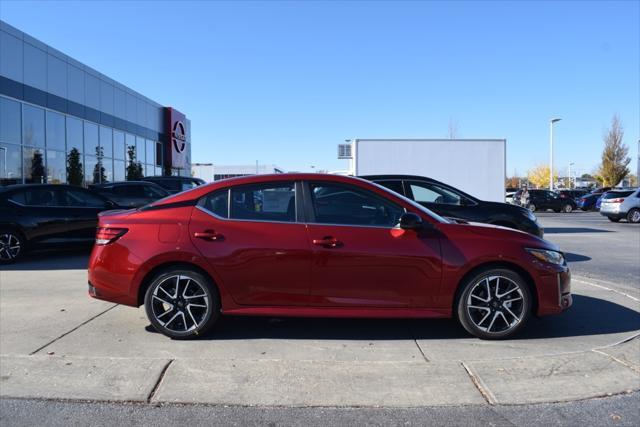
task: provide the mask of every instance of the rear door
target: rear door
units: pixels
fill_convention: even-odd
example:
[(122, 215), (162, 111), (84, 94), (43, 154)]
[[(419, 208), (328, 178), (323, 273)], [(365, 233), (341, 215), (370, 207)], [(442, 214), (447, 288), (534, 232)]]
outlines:
[(64, 202), (67, 207), (67, 220), (68, 238), (80, 241), (92, 241), (95, 237), (98, 213), (109, 208), (107, 200), (87, 190), (80, 188), (66, 188), (64, 191)]
[(319, 306), (355, 307), (392, 307), (428, 306), (438, 291), (441, 275), (440, 243), (436, 235), (422, 236), (412, 231), (406, 232), (396, 227), (405, 208), (379, 195), (351, 184), (316, 181), (305, 186), (306, 203), (309, 208), (308, 236), (313, 252), (311, 291), (311, 304)]
[(201, 199), (193, 212), (189, 227), (190, 234), (194, 244), (219, 276), (225, 289), (230, 292), (236, 304), (256, 306), (273, 306), (306, 305), (309, 299), (311, 254), (306, 232), (306, 227), (302, 220), (302, 210), (298, 207), (300, 185), (293, 182), (278, 181), (256, 184), (244, 185), (216, 191)]
[(24, 225), (24, 229), (27, 239), (32, 243), (52, 243), (64, 241), (67, 237), (67, 229), (66, 225), (68, 213), (64, 203), (64, 199), (61, 191), (53, 186), (46, 185), (41, 187), (30, 187), (23, 190), (16, 191), (8, 196), (8, 200), (16, 206), (17, 214), (24, 219), (20, 222)]

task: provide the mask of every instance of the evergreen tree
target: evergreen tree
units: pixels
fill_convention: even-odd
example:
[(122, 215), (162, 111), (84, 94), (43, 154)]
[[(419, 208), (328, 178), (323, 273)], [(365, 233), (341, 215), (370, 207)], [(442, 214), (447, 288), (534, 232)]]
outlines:
[(126, 175), (126, 180), (128, 181), (141, 179), (143, 177), (142, 164), (136, 161), (136, 146), (128, 146), (127, 148), (128, 160), (128, 164), (126, 170), (127, 174)]
[(96, 147), (96, 154), (97, 162), (94, 167), (93, 176), (93, 183), (98, 184), (106, 182), (107, 179), (104, 166), (103, 165), (103, 158), (104, 156), (102, 147)]
[(32, 157), (31, 162), (31, 178), (33, 182), (40, 183), (45, 183), (45, 170), (42, 151), (38, 150), (35, 150)]
[(68, 183), (72, 185), (81, 186), (83, 182), (83, 169), (82, 164), (80, 160), (80, 154), (77, 148), (73, 147), (67, 156), (67, 179)]

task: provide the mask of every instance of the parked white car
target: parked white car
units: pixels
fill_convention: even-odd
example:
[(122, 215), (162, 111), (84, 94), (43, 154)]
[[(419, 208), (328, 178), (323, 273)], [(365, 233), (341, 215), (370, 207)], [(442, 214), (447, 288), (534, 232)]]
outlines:
[(631, 223), (640, 223), (640, 189), (628, 189), (626, 190), (612, 190), (605, 193), (602, 200), (600, 210), (601, 215), (606, 216), (611, 222), (617, 222), (625, 218)]

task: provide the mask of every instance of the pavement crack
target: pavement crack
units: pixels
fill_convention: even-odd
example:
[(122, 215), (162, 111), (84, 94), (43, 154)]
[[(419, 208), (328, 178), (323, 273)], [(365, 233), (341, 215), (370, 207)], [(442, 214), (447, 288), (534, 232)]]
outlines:
[(591, 351), (602, 355), (603, 355), (624, 366), (636, 372), (640, 373), (640, 369), (636, 367), (621, 359), (609, 354), (602, 351), (596, 350), (598, 349), (594, 349)]
[(77, 330), (81, 327), (92, 321), (97, 318), (118, 306), (118, 304), (114, 304), (114, 305), (99, 313), (95, 315), (66, 332), (53, 339), (42, 346), (38, 348), (29, 354), (29, 356), (34, 355), (50, 345), (54, 343), (64, 337)]
[(160, 386), (164, 378), (167, 371), (171, 365), (175, 360), (176, 359), (170, 359), (163, 368), (157, 380), (147, 398), (147, 403), (151, 403), (151, 402)]
[(429, 361), (428, 357), (426, 355), (421, 347), (417, 341), (417, 339), (414, 339), (414, 341), (424, 360), (428, 363)]
[(491, 391), (485, 386), (483, 384), (481, 380), (471, 369), (468, 365), (461, 361), (460, 363), (465, 370), (469, 376), (472, 382), (476, 388), (485, 400), (489, 405), (495, 405), (497, 402), (495, 397)]

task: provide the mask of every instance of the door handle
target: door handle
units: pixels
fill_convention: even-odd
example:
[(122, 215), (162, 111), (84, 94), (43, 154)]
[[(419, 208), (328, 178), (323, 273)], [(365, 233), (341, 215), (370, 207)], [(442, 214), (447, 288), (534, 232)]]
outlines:
[(315, 245), (321, 246), (329, 248), (335, 248), (342, 245), (342, 242), (341, 242), (335, 238), (330, 236), (326, 236), (321, 239), (315, 239), (311, 242)]
[(194, 237), (208, 241), (218, 241), (223, 240), (223, 235), (215, 232), (214, 230), (206, 230), (202, 232), (194, 232)]

